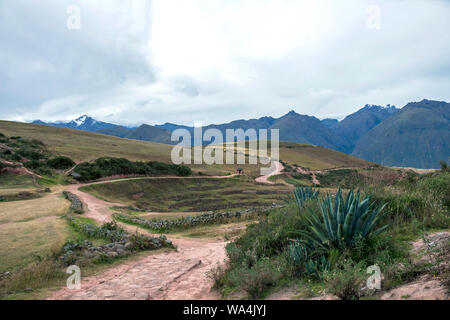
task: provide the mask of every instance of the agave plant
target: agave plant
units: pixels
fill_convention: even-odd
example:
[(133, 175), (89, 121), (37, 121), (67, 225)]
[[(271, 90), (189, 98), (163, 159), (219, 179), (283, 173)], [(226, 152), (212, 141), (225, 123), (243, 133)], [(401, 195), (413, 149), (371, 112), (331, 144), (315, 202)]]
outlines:
[(376, 235), (386, 229), (388, 225), (376, 228), (383, 215), (383, 210), (386, 204), (376, 207), (374, 202), (370, 202), (370, 196), (366, 196), (362, 200), (360, 190), (356, 192), (350, 191), (345, 199), (340, 188), (334, 199), (327, 193), (325, 199), (319, 200), (320, 213), (310, 211), (306, 218), (310, 229), (302, 234), (308, 242), (314, 243), (315, 246), (325, 249), (332, 248), (344, 248), (353, 245), (357, 239), (363, 239), (370, 235)]
[(293, 270), (295, 275), (299, 275), (299, 273), (303, 272), (309, 275), (314, 276), (320, 278), (323, 271), (329, 270), (330, 264), (328, 260), (324, 251), (319, 248), (315, 248), (313, 244), (310, 243), (308, 244), (302, 241), (296, 240), (295, 242), (288, 245), (287, 250), (288, 258), (294, 268)]
[(299, 208), (302, 208), (306, 200), (310, 199), (314, 199), (318, 197), (320, 192), (318, 189), (315, 189), (310, 186), (311, 187), (297, 187), (294, 191), (294, 198)]

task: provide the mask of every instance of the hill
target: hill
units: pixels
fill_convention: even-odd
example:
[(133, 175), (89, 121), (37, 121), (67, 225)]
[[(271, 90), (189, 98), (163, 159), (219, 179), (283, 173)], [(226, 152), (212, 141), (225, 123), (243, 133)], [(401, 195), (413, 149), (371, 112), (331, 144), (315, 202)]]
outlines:
[(132, 133), (133, 130), (129, 128), (124, 127), (119, 125), (113, 125), (111, 126), (97, 131), (97, 133), (114, 136), (118, 137), (123, 138)]
[(330, 130), (326, 127), (323, 124), (320, 120), (314, 117), (299, 114), (293, 111), (291, 111), (277, 120), (271, 125), (270, 129), (279, 129), (280, 137), (280, 141), (294, 142), (306, 144), (312, 144), (329, 148), (333, 148), (333, 137)]
[[(0, 121), (0, 132), (8, 136), (19, 136), (29, 139), (37, 139), (43, 141), (48, 149), (53, 153), (70, 157), (76, 162), (89, 161), (106, 156), (126, 158), (133, 161), (159, 161), (167, 163), (171, 162), (171, 145), (136, 140), (126, 139), (95, 133), (58, 127), (6, 121)], [(303, 167), (317, 170), (340, 167), (353, 167), (368, 166), (368, 162), (336, 151), (310, 145), (302, 145), (294, 143), (280, 143), (280, 157), (282, 161)], [(208, 174), (223, 174), (235, 172), (237, 165), (190, 165), (194, 171), (201, 171)], [(259, 175), (260, 165), (243, 165), (244, 172), (254, 175)]]
[(405, 166), (421, 168), (438, 168), (440, 160), (448, 161), (450, 156), (450, 104), (445, 102), (425, 100), (420, 102), (410, 103), (390, 117), (366, 133), (357, 143), (354, 150), (353, 155), (374, 161), (381, 164), (393, 166)]
[(174, 144), (171, 140), (171, 132), (168, 130), (154, 126), (143, 124), (137, 128), (133, 129), (117, 125), (114, 125), (110, 127), (97, 131), (98, 133), (115, 136), (117, 137), (137, 140), (157, 142), (167, 144)]
[(152, 142), (123, 139), (116, 137), (90, 132), (59, 127), (7, 121), (0, 121), (0, 132), (8, 136), (19, 136), (29, 139), (37, 139), (43, 141), (49, 150), (57, 154), (68, 156), (77, 162), (93, 160), (103, 156), (122, 157), (132, 160), (153, 160), (165, 162), (170, 161), (170, 154), (171, 146)]
[(131, 139), (156, 142), (168, 144), (174, 144), (171, 140), (171, 132), (165, 129), (155, 127), (148, 125), (144, 124), (133, 130), (129, 134), (124, 137)]
[(335, 136), (341, 140), (335, 142), (335, 146), (337, 150), (347, 153), (352, 153), (355, 145), (361, 137), (363, 137), (368, 131), (376, 126), (383, 121), (387, 119), (398, 111), (397, 107), (388, 105), (385, 107), (373, 105), (366, 105), (361, 109), (354, 113), (348, 116), (338, 123), (334, 130)]

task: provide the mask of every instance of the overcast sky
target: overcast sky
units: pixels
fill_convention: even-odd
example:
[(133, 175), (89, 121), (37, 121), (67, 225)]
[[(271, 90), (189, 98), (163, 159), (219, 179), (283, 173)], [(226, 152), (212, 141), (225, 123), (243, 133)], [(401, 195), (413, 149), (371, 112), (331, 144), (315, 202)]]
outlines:
[[(87, 114), (101, 120), (129, 125), (171, 122), (192, 125), (194, 121), (221, 123), (241, 118), (254, 118), (268, 115), (278, 117), (293, 109), (300, 114), (341, 118), (367, 104), (393, 104), (400, 107), (411, 101), (430, 99), (450, 101), (450, 1), (442, 0), (311, 0), (275, 1), (185, 0), (130, 1), (116, 0), (68, 0), (12, 1), (0, 0), (0, 119), (27, 121), (36, 119), (49, 120), (64, 120)], [(72, 4), (80, 8), (80, 29), (68, 29), (77, 21), (73, 11), (67, 12)]]

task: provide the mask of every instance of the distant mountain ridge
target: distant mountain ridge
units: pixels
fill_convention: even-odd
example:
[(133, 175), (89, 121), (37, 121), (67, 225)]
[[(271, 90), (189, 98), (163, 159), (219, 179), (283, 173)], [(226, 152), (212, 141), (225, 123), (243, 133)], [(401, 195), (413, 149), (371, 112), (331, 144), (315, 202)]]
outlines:
[(114, 125), (112, 124), (96, 120), (86, 115), (82, 115), (76, 119), (66, 122), (59, 121), (55, 122), (51, 122), (47, 123), (40, 120), (33, 121), (32, 123), (35, 124), (47, 125), (59, 127), (64, 127), (66, 128), (82, 130), (92, 132), (94, 132)]
[[(354, 113), (350, 114), (341, 121), (334, 119), (326, 119), (320, 120), (316, 117), (299, 114), (292, 110), (280, 118), (275, 118), (268, 116), (257, 119), (237, 120), (222, 124), (213, 124), (203, 127), (204, 131), (211, 128), (218, 129), (226, 140), (226, 129), (279, 129), (281, 141), (292, 142), (317, 145), (339, 151), (382, 164), (394, 166), (412, 166), (422, 168), (438, 168), (440, 160), (448, 161), (450, 156), (450, 129), (449, 124), (450, 104), (445, 102), (424, 100), (420, 102), (410, 103), (401, 109), (388, 105), (386, 107), (368, 104)], [(171, 123), (153, 126), (144, 124), (136, 128), (129, 128), (119, 125), (98, 121), (85, 115), (71, 121), (47, 123), (39, 120), (32, 122), (36, 124), (58, 126), (100, 133), (124, 138), (156, 142), (168, 144), (175, 144), (171, 140), (171, 133), (177, 129), (183, 129), (193, 132), (193, 127)]]
[(439, 101), (421, 100), (423, 101), (410, 103), (369, 131), (358, 140), (352, 153), (352, 155), (373, 161), (384, 165), (413, 167), (422, 168), (435, 168), (439, 167), (439, 161), (443, 160), (449, 163), (450, 157), (450, 103)]
[(136, 128), (128, 128), (123, 126), (100, 121), (98, 121), (86, 115), (83, 115), (72, 121), (64, 122), (59, 121), (57, 122), (51, 122), (47, 123), (40, 120), (33, 121), (32, 123), (36, 124), (61, 127), (99, 133), (118, 137), (138, 140), (149, 141), (168, 144), (172, 144), (171, 139), (171, 134), (168, 130), (144, 124)]
[(340, 142), (336, 144), (336, 148), (340, 151), (346, 153), (352, 153), (356, 143), (362, 137), (370, 130), (394, 114), (399, 110), (394, 106), (388, 105), (385, 107), (374, 105), (366, 105), (361, 109), (354, 113), (346, 117), (336, 125), (334, 132), (336, 136), (340, 138)]

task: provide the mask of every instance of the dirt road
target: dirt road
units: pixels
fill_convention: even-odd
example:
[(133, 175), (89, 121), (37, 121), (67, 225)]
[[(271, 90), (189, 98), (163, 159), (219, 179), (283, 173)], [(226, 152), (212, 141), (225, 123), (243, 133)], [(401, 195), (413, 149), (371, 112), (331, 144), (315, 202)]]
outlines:
[(151, 254), (135, 261), (129, 261), (100, 274), (82, 279), (81, 290), (70, 290), (66, 288), (53, 293), (48, 299), (66, 300), (127, 299), (139, 300), (156, 299), (160, 300), (185, 299), (219, 299), (220, 297), (217, 292), (211, 291), (212, 281), (205, 275), (210, 269), (225, 259), (224, 242), (208, 242), (184, 239), (172, 239), (179, 249), (175, 251)]
[(283, 171), (284, 167), (279, 161), (274, 161), (275, 169), (275, 170), (268, 174), (260, 177), (256, 178), (256, 182), (268, 184), (274, 184), (274, 183), (268, 180), (271, 176), (274, 176), (279, 174)]
[[(152, 253), (135, 261), (128, 261), (116, 267), (111, 268), (101, 274), (84, 278), (80, 290), (71, 290), (64, 288), (53, 293), (48, 299), (78, 300), (91, 299), (220, 299), (218, 293), (211, 291), (212, 280), (207, 277), (207, 272), (217, 265), (223, 263), (226, 257), (225, 248), (226, 242), (209, 239), (190, 239), (169, 237), (177, 247), (176, 251), (157, 253)], [(101, 223), (111, 221), (112, 210), (108, 209), (112, 206), (123, 206), (123, 204), (103, 201), (78, 189), (83, 186), (95, 184), (113, 182), (119, 180), (109, 180), (83, 184), (71, 185), (63, 188), (79, 197), (86, 207), (83, 216), (91, 218)], [(268, 183), (267, 178), (282, 171), (283, 166), (277, 162), (277, 170), (266, 176), (258, 178), (259, 182)], [(120, 224), (130, 232), (138, 232), (149, 234), (148, 231), (132, 226)], [(229, 178), (237, 174), (226, 176), (202, 177), (203, 178)], [(143, 178), (129, 178), (128, 180)]]

